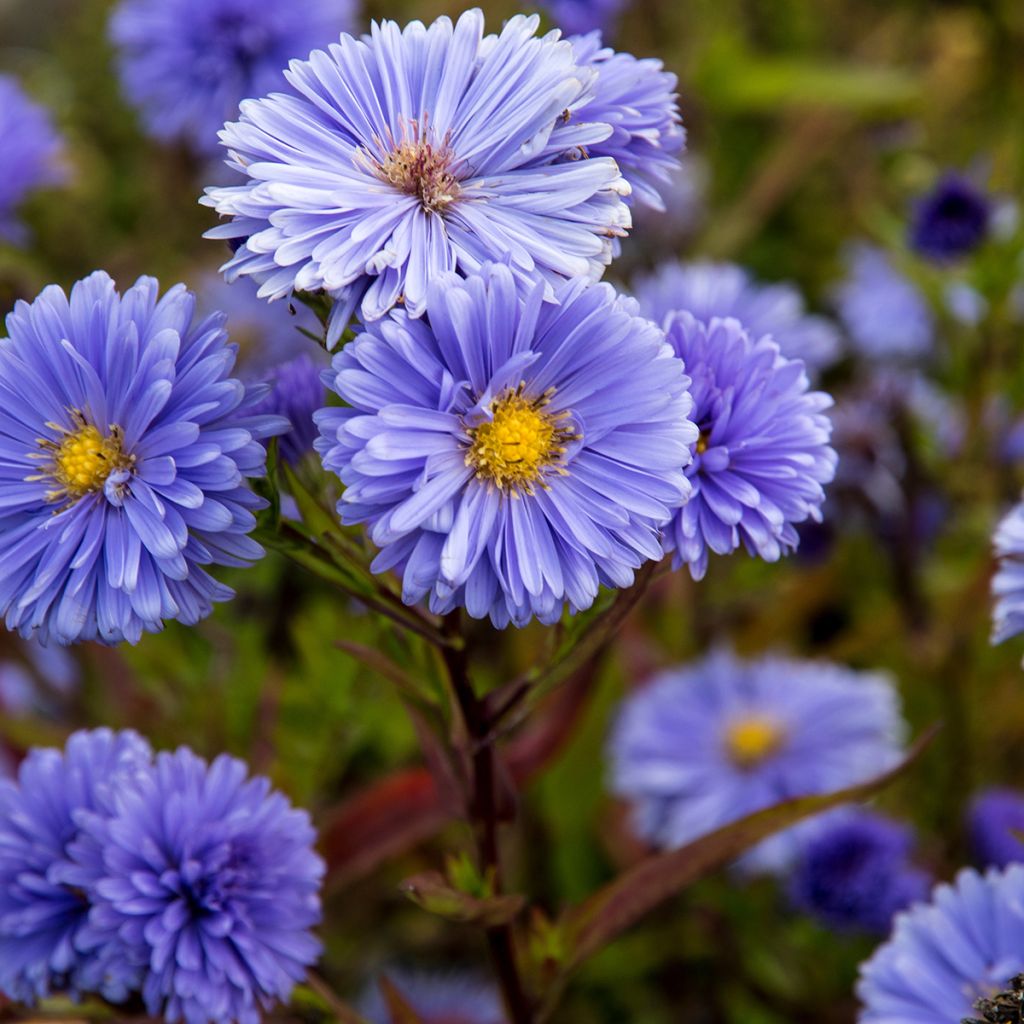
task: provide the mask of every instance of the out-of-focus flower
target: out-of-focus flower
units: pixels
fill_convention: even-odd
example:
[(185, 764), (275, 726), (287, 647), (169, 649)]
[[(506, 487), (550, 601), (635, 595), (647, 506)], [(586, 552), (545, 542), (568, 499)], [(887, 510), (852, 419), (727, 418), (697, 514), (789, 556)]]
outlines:
[(666, 549), (675, 551), (675, 564), (687, 564), (694, 579), (702, 579), (707, 569), (708, 553), (729, 554), (742, 544), (750, 554), (772, 562), (796, 548), (800, 540), (794, 525), (808, 519), (820, 520), (820, 508), (825, 496), (823, 487), (834, 475), (837, 455), (829, 445), (831, 422), (824, 412), (832, 403), (826, 393), (811, 391), (802, 362), (784, 359), (770, 337), (752, 338), (735, 319), (713, 319), (707, 324), (684, 311), (667, 318), (667, 337), (692, 377), (693, 417), (700, 431), (693, 460), (686, 470), (694, 491), (675, 517), (665, 536)]
[(354, 0), (304, 0), (300, 12), (290, 0), (121, 0), (110, 21), (110, 38), (119, 52), (119, 66), (125, 98), (141, 112), (147, 130), (159, 140), (184, 140), (204, 155), (218, 152), (218, 131), (238, 114), (240, 102), (249, 97), (265, 95), (284, 86), (283, 72), (289, 61), (335, 40), (342, 30), (351, 28), (355, 19)]
[(255, 407), (255, 413), (270, 413), (285, 417), (291, 425), (291, 429), (280, 438), (280, 455), (290, 464), (295, 465), (307, 454), (312, 451), (318, 432), (313, 418), (315, 413), (324, 406), (325, 390), (319, 365), (308, 354), (303, 354), (275, 368), (265, 380), (271, 390), (264, 400)]
[(651, 58), (641, 59), (603, 47), (599, 31), (571, 39), (578, 64), (597, 72), (594, 98), (579, 110), (580, 120), (609, 123), (613, 130), (610, 137), (587, 148), (589, 157), (613, 157), (632, 189), (631, 199), (659, 211), (665, 210), (664, 194), (673, 174), (680, 166), (677, 156), (684, 148), (686, 136), (681, 123), (676, 95), (677, 76), (665, 70), (662, 61)]
[(564, 35), (580, 35), (596, 30), (608, 33), (613, 27), (628, 0), (541, 0), (541, 4), (549, 13), (557, 27), (561, 29)]
[(0, 714), (15, 715), (44, 712), (48, 710), (53, 696), (69, 694), (79, 679), (78, 665), (67, 649), (56, 646), (44, 646), (35, 639), (22, 644), (23, 661), (10, 658), (0, 661)]
[(276, 300), (295, 290), (324, 291), (334, 299), (328, 342), (333, 347), (357, 307), (363, 320), (379, 320), (400, 300), (414, 318), (424, 313), (428, 283), (447, 271), (470, 273), (487, 261), (507, 261), (522, 291), (530, 291), (538, 277), (547, 282), (547, 297), (566, 278), (598, 279), (612, 256), (613, 241), (629, 228), (628, 185), (611, 157), (583, 158), (588, 149), (613, 134), (610, 124), (581, 122), (580, 110), (595, 97), (597, 71), (577, 66), (571, 42), (537, 35), (538, 17), (513, 16), (497, 36), (484, 36), (483, 13), (471, 9), (454, 24), (444, 16), (425, 29), (418, 21), (401, 30), (395, 22), (382, 21), (362, 41), (343, 34), (339, 43), (289, 67), (290, 91), (243, 103), (240, 121), (226, 126), (221, 139), (231, 154), (230, 165), (249, 180), (241, 186), (208, 188), (204, 202), (232, 220), (208, 232), (208, 237), (244, 240), (225, 269), (229, 280), (248, 275), (260, 282), (260, 297)]
[[(385, 976), (401, 997), (424, 1024), (505, 1024), (506, 1019), (499, 994), (493, 986), (471, 975), (416, 973), (401, 971), (386, 971)], [(386, 1004), (378, 983), (373, 983), (359, 1004), (359, 1012), (372, 1024), (395, 1024)]]
[(946, 287), (944, 295), (946, 307), (950, 314), (960, 324), (967, 327), (977, 326), (985, 317), (988, 311), (988, 303), (984, 296), (974, 287), (963, 281), (953, 281)]
[(629, 239), (623, 240), (623, 254), (637, 254), (642, 250), (649, 259), (652, 243), (668, 251), (676, 251), (681, 240), (693, 233), (703, 222), (707, 212), (708, 167), (703, 159), (688, 151), (679, 157), (679, 167), (670, 173), (667, 183), (658, 187), (666, 206), (663, 211), (640, 205), (633, 210), (634, 229)]
[(214, 580), (202, 566), (212, 564), (243, 566), (262, 556), (264, 550), (248, 536), (262, 502), (242, 482), (264, 472), (265, 450), (259, 439), (286, 429), (287, 420), (251, 412), (260, 395), (229, 376), (235, 356), (218, 315), (193, 323), (194, 297), (180, 284), (158, 300), (158, 283), (143, 277), (121, 297), (109, 276), (99, 271), (74, 286), (69, 299), (58, 286), (47, 287), (33, 304), (19, 302), (5, 321), (10, 337), (0, 341), (0, 602), (9, 629), (61, 642), (138, 640), (144, 631), (158, 631), (169, 618), (192, 624), (210, 613), (213, 602), (230, 598), (233, 591)]
[(955, 1024), (972, 1015), (973, 1002), (1002, 988), (1009, 979), (1024, 969), (1024, 867), (1015, 864), (1004, 871), (992, 870), (983, 875), (969, 869), (961, 870), (953, 884), (940, 884), (934, 889), (931, 900), (897, 916), (892, 936), (862, 967), (857, 992), (864, 1006), (859, 1017), (861, 1024)]
[(78, 888), (64, 879), (63, 872), (72, 865), (69, 849), (78, 835), (82, 813), (109, 808), (113, 796), (132, 774), (147, 767), (151, 755), (147, 743), (131, 731), (115, 734), (106, 729), (73, 734), (64, 750), (34, 749), (22, 763), (16, 781), (0, 781), (0, 990), (12, 999), (30, 1004), (55, 992), (101, 991), (111, 999), (123, 998), (136, 981), (135, 969), (121, 959), (85, 953), (80, 943), (90, 906)]
[(1000, 522), (993, 537), (993, 543), (995, 554), (999, 561), (999, 567), (992, 581), (992, 592), (995, 598), (992, 637), (992, 643), (997, 644), (1024, 631), (1024, 502), (1014, 507)]
[(795, 287), (787, 283), (759, 284), (743, 267), (726, 263), (684, 263), (669, 261), (652, 274), (640, 277), (634, 284), (634, 291), (644, 314), (659, 322), (675, 312), (686, 311), (706, 324), (716, 317), (737, 319), (753, 337), (770, 335), (787, 359), (802, 359), (811, 371), (820, 369), (834, 361), (839, 353), (839, 337), (835, 326), (823, 317), (807, 314), (802, 296)]
[(977, 248), (987, 236), (991, 218), (991, 205), (988, 196), (970, 178), (950, 171), (941, 177), (932, 190), (917, 203), (908, 231), (909, 244), (920, 255), (938, 262), (946, 262), (959, 259)]
[(838, 311), (847, 332), (858, 353), (866, 358), (887, 357), (906, 358), (920, 356), (929, 352), (933, 344), (934, 323), (931, 311), (924, 297), (913, 283), (895, 267), (883, 249), (860, 242), (848, 248), (846, 256), (847, 275), (836, 291)]
[[(834, 791), (864, 780), (894, 765), (899, 760), (904, 729), (895, 689), (887, 678), (875, 673), (856, 672), (839, 665), (769, 656), (747, 662), (726, 651), (717, 651), (697, 663), (664, 673), (625, 701), (609, 742), (613, 792), (633, 803), (634, 821), (639, 835), (661, 848), (678, 848), (730, 822), (793, 797)], [(780, 871), (789, 865), (805, 840), (822, 826), (823, 818), (807, 821), (768, 839), (746, 854), (742, 862), (752, 870)]]
[(326, 409), (316, 417), (323, 437), (316, 443), (325, 465), (347, 484), (338, 507), (344, 523), (369, 523), (371, 538), (382, 550), (372, 566), (378, 572), (397, 567), (403, 574), (403, 599), (410, 604), (429, 596), (431, 608), (439, 614), (463, 605), (473, 617), (489, 616), (496, 626), (557, 621), (567, 602), (573, 611), (590, 607), (601, 585), (627, 587), (643, 562), (662, 557), (659, 531), (691, 491), (683, 471), (698, 433), (689, 416), (693, 405), (684, 371), (657, 327), (637, 314), (635, 302), (618, 298), (610, 286), (573, 281), (555, 290), (558, 303), (544, 303), (542, 282), (522, 301), (508, 266), (492, 265), (467, 280), (447, 273), (430, 284), (427, 323), (396, 309), (387, 320), (369, 326), (336, 357), (326, 381), (351, 407)]
[(973, 799), (968, 811), (968, 827), (973, 854), (983, 867), (1004, 867), (1013, 862), (1024, 862), (1024, 841), (1021, 837), (1024, 832), (1024, 794), (1011, 789), (995, 788), (983, 791)]
[(887, 934), (894, 914), (927, 897), (932, 881), (928, 873), (912, 865), (910, 856), (913, 845), (913, 832), (909, 826), (869, 811), (841, 811), (826, 816), (818, 833), (809, 838), (801, 851), (790, 880), (790, 895), (795, 905), (827, 926), (841, 931), (860, 930), (881, 934)]
[(59, 184), (66, 178), (61, 162), (63, 143), (54, 126), (49, 112), (26, 95), (17, 81), (9, 76), (0, 75), (0, 150), (3, 154), (3, 165), (0, 171), (0, 239), (17, 242), (25, 236), (17, 217), (18, 207), (29, 194), (38, 189)]
[(263, 1011), (286, 999), (321, 952), (311, 930), (320, 920), (319, 893), (324, 865), (313, 849), (315, 834), (307, 814), (296, 809), (262, 777), (249, 778), (244, 763), (223, 755), (209, 765), (186, 748), (158, 755), (152, 768), (120, 783), (110, 813), (81, 816), (82, 833), (70, 850), (79, 867), (73, 876), (92, 901), (88, 924), (78, 941), (91, 954), (134, 966), (142, 975), (142, 995), (149, 1013), (189, 1024), (259, 1024)]

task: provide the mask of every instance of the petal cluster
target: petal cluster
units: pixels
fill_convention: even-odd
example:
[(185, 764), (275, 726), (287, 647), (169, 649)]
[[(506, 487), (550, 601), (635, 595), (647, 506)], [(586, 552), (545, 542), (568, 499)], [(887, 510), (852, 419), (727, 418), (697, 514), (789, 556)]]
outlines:
[(998, 644), (1024, 631), (1024, 502), (1014, 507), (1000, 522), (993, 536), (994, 550), (999, 566), (992, 582), (992, 592), (996, 601), (993, 616), (992, 643)]
[(967, 824), (973, 855), (982, 866), (1004, 867), (1013, 862), (1024, 862), (1024, 841), (1020, 838), (1024, 827), (1024, 794), (1016, 790), (1007, 788), (990, 788), (980, 793), (972, 800), (968, 810)]
[(956, 260), (967, 255), (983, 242), (988, 233), (992, 213), (990, 199), (971, 179), (963, 175), (951, 172), (944, 175), (933, 188), (917, 205), (909, 227), (909, 243), (920, 255), (940, 263)]

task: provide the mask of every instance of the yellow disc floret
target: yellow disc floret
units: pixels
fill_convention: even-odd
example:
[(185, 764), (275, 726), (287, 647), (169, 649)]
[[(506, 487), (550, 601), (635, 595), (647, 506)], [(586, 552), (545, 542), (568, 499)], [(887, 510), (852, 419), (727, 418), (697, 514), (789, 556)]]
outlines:
[(727, 727), (725, 734), (725, 744), (729, 756), (740, 768), (749, 768), (759, 763), (777, 751), (785, 740), (785, 734), (781, 725), (775, 720), (766, 716), (752, 715), (736, 720)]
[(101, 490), (112, 472), (132, 468), (134, 457), (125, 453), (123, 431), (118, 425), (111, 425), (106, 436), (95, 426), (86, 422), (83, 416), (76, 411), (73, 415), (73, 428), (69, 430), (55, 424), (48, 424), (63, 435), (59, 441), (40, 439), (39, 444), (49, 461), (46, 472), (29, 479), (51, 479), (56, 486), (46, 495), (49, 501), (75, 501), (88, 494)]

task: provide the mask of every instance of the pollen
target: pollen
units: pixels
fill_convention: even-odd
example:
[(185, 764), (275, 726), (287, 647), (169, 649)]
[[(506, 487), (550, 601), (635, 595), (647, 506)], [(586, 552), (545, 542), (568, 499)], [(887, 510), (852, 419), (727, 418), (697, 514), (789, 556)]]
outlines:
[(566, 413), (553, 415), (543, 410), (550, 400), (550, 394), (536, 401), (524, 397), (521, 387), (496, 399), (491, 408), (492, 418), (468, 430), (471, 440), (466, 456), (466, 464), (474, 468), (478, 477), (506, 491), (531, 493), (538, 482), (544, 487), (543, 478), (547, 471), (566, 472), (559, 465), (565, 454), (567, 445), (579, 437), (565, 421)]
[(74, 427), (70, 430), (49, 423), (64, 435), (59, 441), (40, 439), (41, 456), (50, 459), (45, 472), (29, 479), (50, 478), (56, 486), (46, 495), (49, 501), (75, 501), (88, 494), (101, 490), (112, 472), (131, 468), (135, 458), (125, 452), (123, 431), (118, 425), (111, 425), (106, 436), (95, 426), (86, 422), (80, 412), (73, 413)]
[(766, 716), (752, 715), (736, 720), (726, 728), (725, 745), (729, 756), (736, 765), (745, 769), (754, 767), (779, 750), (785, 739), (784, 730), (778, 722)]
[(361, 154), (364, 165), (368, 165), (377, 177), (401, 192), (418, 198), (423, 209), (432, 213), (441, 213), (459, 197), (459, 180), (455, 171), (456, 159), (447, 138), (440, 142), (432, 141), (426, 127), (425, 117), (422, 129), (416, 119), (404, 125), (399, 140), (389, 137), (387, 141), (376, 140), (378, 151), (376, 156), (365, 153)]
[(696, 454), (703, 454), (708, 450), (709, 444), (709, 432), (702, 430), (699, 435), (696, 445)]

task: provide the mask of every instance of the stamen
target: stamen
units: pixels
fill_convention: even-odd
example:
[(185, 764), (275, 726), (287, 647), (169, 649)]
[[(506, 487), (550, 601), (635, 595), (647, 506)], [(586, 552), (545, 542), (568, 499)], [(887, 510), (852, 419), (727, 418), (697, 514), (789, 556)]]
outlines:
[(41, 452), (31, 453), (31, 457), (49, 460), (42, 472), (27, 479), (33, 480), (50, 479), (57, 485), (45, 497), (52, 502), (64, 501), (73, 502), (88, 494), (101, 490), (112, 472), (129, 469), (134, 465), (135, 457), (124, 452), (124, 437), (122, 427), (111, 424), (108, 435), (104, 436), (97, 427), (87, 422), (81, 412), (74, 410), (72, 416), (74, 427), (70, 430), (56, 424), (46, 425), (63, 435), (60, 441), (43, 438), (37, 439)]
[(776, 752), (784, 744), (785, 732), (780, 723), (770, 717), (754, 714), (736, 720), (727, 727), (725, 735), (725, 746), (730, 757), (736, 765), (744, 769), (752, 768)]

